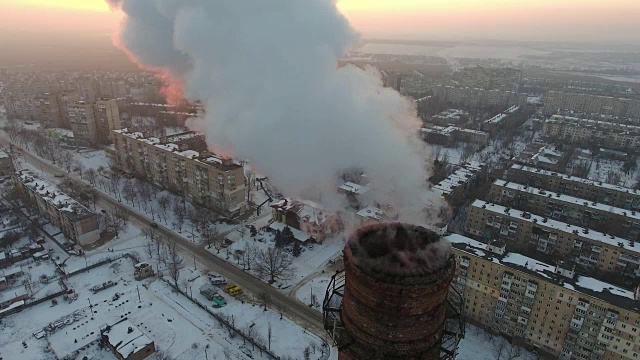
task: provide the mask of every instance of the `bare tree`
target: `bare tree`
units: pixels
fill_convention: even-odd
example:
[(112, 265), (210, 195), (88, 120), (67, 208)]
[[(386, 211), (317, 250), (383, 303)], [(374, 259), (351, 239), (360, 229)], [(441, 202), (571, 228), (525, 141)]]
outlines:
[(113, 172), (110, 177), (109, 179), (109, 183), (111, 190), (116, 198), (121, 201), (122, 200), (121, 195), (121, 188), (122, 178), (118, 173), (114, 172)]
[(68, 173), (70, 173), (73, 166), (73, 163), (74, 159), (73, 154), (69, 151), (63, 150), (65, 151), (61, 151), (58, 157), (60, 164), (67, 172)]
[(164, 219), (165, 225), (167, 222), (167, 210), (170, 208), (171, 204), (171, 199), (166, 195), (161, 195), (157, 200), (162, 216)]
[(270, 298), (269, 294), (265, 293), (260, 293), (258, 296), (259, 299), (263, 306), (263, 310), (266, 311), (267, 311), (267, 307), (270, 300)]
[(303, 352), (303, 354), (304, 360), (310, 360), (310, 355), (311, 351), (309, 347), (306, 347)]
[(271, 350), (272, 332), (272, 326), (270, 321), (268, 324), (267, 335), (268, 345), (268, 349)]
[(85, 167), (81, 160), (76, 159), (73, 163), (74, 168), (77, 169), (79, 175), (81, 179), (84, 179), (85, 171)]
[(89, 181), (91, 185), (96, 186), (97, 173), (94, 168), (89, 168), (85, 173), (88, 181)]
[(146, 252), (149, 257), (149, 258), (153, 258), (154, 250), (155, 246), (155, 242), (150, 238), (148, 238), (146, 244), (145, 248)]
[(183, 259), (179, 256), (178, 252), (177, 243), (173, 241), (169, 241), (167, 245), (168, 253), (167, 252), (168, 258), (168, 267), (169, 273), (171, 277), (174, 281), (176, 288), (178, 287), (178, 283), (179, 275), (180, 270), (184, 268), (185, 264)]
[(254, 263), (257, 256), (258, 251), (256, 247), (247, 242), (245, 245), (243, 256), (243, 267), (247, 270), (251, 270), (251, 265)]
[(292, 261), (289, 255), (285, 253), (280, 249), (274, 247), (259, 251), (256, 258), (256, 265), (258, 273), (263, 277), (268, 277), (270, 282), (272, 283), (279, 280), (287, 280), (291, 278), (292, 274)]
[(123, 190), (122, 190), (125, 201), (130, 202), (131, 202), (132, 206), (135, 206), (135, 199), (136, 201), (138, 195), (134, 188), (133, 184), (131, 180), (127, 179), (126, 181), (125, 179), (123, 186)]
[(185, 218), (186, 210), (178, 201), (174, 205), (173, 209), (175, 217), (175, 221), (174, 226), (179, 232), (182, 230), (182, 226), (184, 223)]

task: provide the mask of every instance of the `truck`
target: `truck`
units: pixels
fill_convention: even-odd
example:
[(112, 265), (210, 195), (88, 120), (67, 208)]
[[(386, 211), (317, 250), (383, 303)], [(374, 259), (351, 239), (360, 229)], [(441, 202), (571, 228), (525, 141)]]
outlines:
[(214, 307), (218, 308), (222, 307), (226, 305), (226, 302), (224, 298), (219, 293), (215, 293), (213, 296)]
[(233, 296), (235, 296), (240, 294), (244, 291), (240, 287), (236, 285), (231, 283), (231, 284), (226, 285), (224, 291), (230, 295)]
[(212, 301), (214, 300), (214, 295), (217, 294), (216, 288), (209, 284), (203, 284), (205, 285), (201, 286), (199, 290), (202, 295), (209, 300)]

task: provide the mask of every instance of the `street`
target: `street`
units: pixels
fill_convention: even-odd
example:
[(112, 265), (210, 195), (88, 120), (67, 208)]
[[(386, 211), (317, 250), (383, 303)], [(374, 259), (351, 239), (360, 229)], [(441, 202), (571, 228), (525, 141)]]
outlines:
[[(271, 308), (282, 309), (287, 317), (309, 331), (324, 339), (326, 334), (322, 322), (322, 314), (298, 301), (295, 297), (290, 297), (259, 279), (210, 253), (200, 245), (195, 244), (173, 232), (160, 224), (158, 224), (158, 231), (166, 238), (178, 244), (189, 255), (188, 259), (195, 257), (199, 263), (203, 264), (209, 269), (220, 273), (230, 281), (256, 294), (269, 294)], [(134, 211), (118, 201), (98, 191), (98, 198), (97, 205), (103, 208), (110, 207), (117, 207), (130, 214), (130, 221), (142, 227), (150, 226), (153, 221), (145, 216)], [(65, 172), (24, 150), (23, 155), (24, 160), (50, 174)], [(9, 142), (5, 139), (0, 138), (0, 143), (9, 149)], [(66, 176), (85, 182), (73, 174), (66, 174)]]

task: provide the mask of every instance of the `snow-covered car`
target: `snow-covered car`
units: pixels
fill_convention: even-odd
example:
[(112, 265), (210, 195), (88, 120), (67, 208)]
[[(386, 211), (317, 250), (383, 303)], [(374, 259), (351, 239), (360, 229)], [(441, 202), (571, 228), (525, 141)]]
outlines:
[(216, 273), (209, 273), (208, 276), (209, 282), (213, 285), (222, 285), (227, 284), (227, 280), (221, 275)]

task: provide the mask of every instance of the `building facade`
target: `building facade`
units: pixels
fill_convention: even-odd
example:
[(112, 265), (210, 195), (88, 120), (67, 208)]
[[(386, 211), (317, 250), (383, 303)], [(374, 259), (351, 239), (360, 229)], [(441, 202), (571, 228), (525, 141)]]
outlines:
[(582, 113), (594, 113), (619, 117), (640, 118), (640, 100), (634, 99), (617, 98), (613, 97), (585, 94), (554, 91), (549, 91), (545, 94), (543, 111), (547, 116), (563, 110)]
[(584, 144), (596, 144), (602, 147), (618, 150), (636, 150), (640, 145), (640, 126), (622, 124), (610, 122), (555, 115), (544, 122), (543, 132), (544, 136), (554, 138), (571, 143)]
[(115, 160), (117, 167), (124, 171), (134, 174), (161, 187), (185, 196), (196, 204), (204, 206), (228, 215), (246, 210), (246, 197), (243, 165), (231, 159), (219, 157), (208, 152), (204, 135), (192, 132), (177, 134), (160, 138), (148, 137), (141, 133), (123, 129), (112, 131), (115, 153)]
[(615, 207), (563, 194), (503, 180), (496, 180), (493, 184), (489, 195), (490, 199), (502, 205), (519, 209), (573, 225), (580, 226), (621, 237), (633, 241), (640, 241), (640, 213), (630, 210)]
[(534, 187), (545, 189), (550, 191), (583, 198), (587, 200), (630, 210), (640, 211), (640, 190), (632, 189), (616, 185), (608, 184), (587, 179), (518, 164), (514, 164), (507, 172), (507, 180)]
[(53, 185), (37, 177), (31, 172), (27, 170), (23, 170), (12, 175), (14, 183), (19, 192), (26, 199), (35, 204), (41, 216), (45, 217), (51, 224), (61, 229), (65, 236), (73, 242), (80, 245), (88, 245), (100, 240), (100, 231), (98, 226), (97, 215), (84, 206), (63, 193)]
[(615, 359), (638, 359), (640, 355), (640, 311), (639, 290), (631, 291), (595, 279), (577, 275), (562, 264), (552, 265), (515, 253), (491, 249), (487, 244), (458, 235), (449, 235), (448, 240), (452, 243), (458, 264), (454, 281), (463, 294), (467, 320), (491, 329), (515, 341), (559, 359), (590, 359), (594, 360)]
[(68, 105), (68, 119), (75, 138), (78, 140), (82, 140), (94, 145), (99, 145), (110, 144), (112, 141), (112, 131), (121, 128), (121, 122), (118, 104), (115, 99), (100, 99), (94, 102), (89, 102), (81, 101)]
[(596, 269), (603, 272), (619, 274), (634, 279), (640, 278), (640, 243), (565, 223), (515, 209), (509, 208), (480, 200), (476, 200), (470, 206), (465, 225), (465, 232), (470, 235), (486, 242), (493, 240), (498, 240), (510, 244), (528, 245), (539, 252), (564, 258), (572, 261), (586, 269)]

